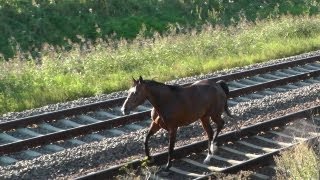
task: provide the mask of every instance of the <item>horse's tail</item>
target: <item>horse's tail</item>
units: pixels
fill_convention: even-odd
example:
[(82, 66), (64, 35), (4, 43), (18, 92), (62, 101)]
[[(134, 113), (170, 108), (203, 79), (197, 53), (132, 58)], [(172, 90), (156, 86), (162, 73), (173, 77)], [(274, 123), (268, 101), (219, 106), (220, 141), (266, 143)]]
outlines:
[(220, 85), (224, 91), (228, 98), (229, 94), (229, 90), (228, 86), (224, 80), (220, 80), (216, 82), (219, 84), (220, 84)]
[(221, 80), (217, 81), (218, 85), (219, 83), (221, 87), (224, 91), (227, 97), (226, 100), (224, 108), (226, 113), (229, 117), (233, 117), (230, 112), (230, 111), (228, 107), (227, 99), (229, 96), (229, 91), (230, 93), (228, 86), (224, 80)]

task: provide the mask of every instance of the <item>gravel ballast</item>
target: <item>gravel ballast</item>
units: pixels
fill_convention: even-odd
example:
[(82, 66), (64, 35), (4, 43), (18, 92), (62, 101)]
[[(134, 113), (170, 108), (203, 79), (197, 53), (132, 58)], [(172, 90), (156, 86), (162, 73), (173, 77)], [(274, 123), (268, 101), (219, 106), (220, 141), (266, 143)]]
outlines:
[[(52, 154), (47, 154), (31, 160), (20, 161), (13, 165), (5, 166), (0, 166), (0, 179), (68, 179), (89, 173), (113, 165), (129, 161), (131, 159), (144, 157), (143, 140), (148, 128), (146, 128), (118, 137), (107, 138), (98, 142), (94, 142), (71, 148)], [(230, 108), (232, 113), (236, 118), (236, 122), (224, 117), (227, 122), (222, 134), (233, 129), (234, 131), (235, 123), (244, 126), (250, 125), (273, 118), (313, 106), (320, 105), (320, 83), (307, 86), (302, 87), (285, 92), (281, 92), (266, 96), (260, 99), (254, 99), (246, 102), (242, 102)], [(9, 121), (14, 119), (42, 113), (63, 109), (69, 107), (73, 107), (124, 96), (127, 92), (123, 91), (106, 95), (102, 95), (90, 98), (84, 98), (74, 101), (50, 105), (44, 107), (17, 113), (9, 113), (0, 118), (0, 122)], [(185, 78), (168, 82), (171, 84), (178, 84), (190, 82), (201, 79), (240, 71), (278, 63), (304, 57), (312, 56), (320, 53), (320, 51), (314, 52), (288, 58), (270, 61), (266, 63), (256, 64), (251, 66), (213, 73), (211, 74)], [(180, 128), (177, 135), (177, 141), (176, 146), (186, 145), (196, 141), (205, 140), (206, 136), (198, 121), (186, 127)], [(166, 132), (162, 130), (150, 139), (151, 153), (161, 152), (167, 150), (167, 136)]]
[[(35, 177), (42, 179), (53, 178), (63, 179), (83, 175), (89, 172), (116, 164), (125, 162), (131, 159), (144, 157), (143, 143), (143, 139), (147, 131), (147, 128), (118, 137), (108, 138), (101, 141), (87, 144), (64, 150), (57, 153), (45, 155), (35, 159), (26, 161), (21, 161), (13, 165), (0, 167), (1, 178), (10, 178), (17, 179), (22, 178), (31, 179)], [(232, 113), (236, 116), (237, 122), (245, 126), (274, 118), (280, 115), (284, 115), (290, 112), (293, 112), (320, 104), (319, 93), (320, 87), (320, 83), (318, 83), (281, 93), (277, 93), (260, 99), (256, 99), (240, 103), (230, 108)], [(176, 146), (184, 145), (193, 142), (206, 139), (205, 134), (198, 122), (179, 129), (178, 133)], [(150, 139), (150, 146), (152, 149), (152, 153), (164, 151), (167, 149), (167, 137), (165, 131), (161, 131)], [(228, 121), (223, 133), (233, 129), (233, 125), (234, 121)]]

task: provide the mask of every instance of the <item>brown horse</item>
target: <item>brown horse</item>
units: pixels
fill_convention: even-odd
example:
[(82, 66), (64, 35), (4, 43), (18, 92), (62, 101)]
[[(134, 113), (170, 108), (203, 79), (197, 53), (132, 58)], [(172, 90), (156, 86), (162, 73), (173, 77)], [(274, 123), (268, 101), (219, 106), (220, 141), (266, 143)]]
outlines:
[[(153, 106), (151, 114), (152, 122), (148, 133), (145, 138), (145, 153), (149, 160), (152, 160), (149, 152), (148, 143), (149, 138), (161, 128), (167, 130), (169, 134), (169, 144), (168, 161), (165, 170), (168, 171), (172, 164), (171, 161), (178, 127), (187, 125), (194, 122), (200, 118), (202, 125), (208, 136), (208, 155), (204, 162), (206, 163), (210, 162), (211, 157), (216, 147), (215, 141), (224, 124), (224, 120), (220, 117), (225, 110), (230, 117), (231, 115), (227, 105), (227, 98), (229, 91), (227, 84), (223, 81), (211, 82), (208, 80), (202, 80), (185, 87), (179, 86), (167, 85), (151, 80), (143, 80), (141, 76), (138, 80), (133, 79), (133, 85), (129, 90), (128, 96), (121, 109), (126, 116), (132, 110), (143, 103), (147, 99)], [(217, 125), (217, 129), (214, 134), (210, 124), (210, 117)]]

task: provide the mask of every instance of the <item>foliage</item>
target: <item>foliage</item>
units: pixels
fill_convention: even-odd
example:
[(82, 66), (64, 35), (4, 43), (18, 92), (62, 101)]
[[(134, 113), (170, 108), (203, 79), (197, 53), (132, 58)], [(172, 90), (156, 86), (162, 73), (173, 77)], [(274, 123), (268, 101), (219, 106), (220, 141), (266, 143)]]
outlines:
[(164, 36), (156, 32), (152, 38), (145, 38), (141, 35), (129, 42), (125, 40), (115, 40), (109, 39), (105, 41), (99, 39), (94, 43), (87, 41), (82, 45), (69, 43), (70, 51), (57, 50), (48, 44), (41, 52), (42, 61), (38, 62), (30, 56), (30, 61), (20, 61), (18, 57), (9, 62), (0, 62), (0, 113), (23, 110), (63, 101), (126, 89), (130, 86), (130, 78), (142, 75), (146, 78), (156, 78), (156, 80), (161, 81), (240, 66), (301, 53), (319, 49), (320, 45), (320, 16), (306, 16), (300, 17), (286, 16), (273, 20), (262, 20), (251, 23), (244, 20), (236, 26), (224, 27), (206, 25), (200, 30), (194, 30), (184, 33), (178, 33), (174, 28)]
[(106, 39), (106, 37), (132, 39), (136, 38), (142, 27), (145, 27), (144, 35), (150, 37), (156, 32), (162, 34), (173, 27), (179, 27), (175, 30), (184, 32), (191, 28), (201, 29), (201, 26), (208, 23), (227, 26), (239, 22), (242, 18), (252, 22), (258, 20), (275, 17), (286, 14), (299, 15), (303, 14), (312, 15), (319, 14), (320, 0), (277, 0), (261, 1), (243, 0), (239, 1), (225, 0), (112, 0), (79, 0), (75, 1), (63, 0), (0, 0), (0, 54), (2, 54), (4, 59), (12, 58), (18, 53), (23, 56), (41, 57), (41, 49), (47, 44), (54, 46), (54, 48), (71, 49), (69, 42), (82, 44), (84, 40), (90, 40), (94, 43), (98, 38)]

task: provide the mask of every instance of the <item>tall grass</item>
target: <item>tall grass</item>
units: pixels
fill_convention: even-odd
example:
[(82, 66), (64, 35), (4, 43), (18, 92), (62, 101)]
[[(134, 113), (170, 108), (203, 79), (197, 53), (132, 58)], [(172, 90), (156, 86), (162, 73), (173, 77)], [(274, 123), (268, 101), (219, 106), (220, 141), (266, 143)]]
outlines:
[(114, 38), (122, 38), (131, 39), (135, 38), (142, 26), (146, 26), (146, 36), (152, 35), (154, 31), (164, 33), (172, 26), (179, 25), (181, 31), (189, 27), (197, 28), (208, 22), (212, 24), (228, 25), (238, 23), (243, 17), (253, 22), (257, 19), (263, 19), (288, 14), (298, 15), (305, 14), (312, 15), (320, 13), (320, 0), (275, 0), (261, 1), (243, 0), (239, 1), (231, 0), (137, 0), (29, 0), (0, 0), (0, 52), (6, 59), (14, 56), (18, 50), (25, 53), (30, 52), (33, 57), (39, 56), (38, 51), (46, 42), (56, 47), (62, 47), (68, 49), (68, 41), (81, 43), (81, 39), (76, 36), (80, 35), (93, 41), (100, 38), (114, 34)]
[(277, 168), (276, 171), (276, 179), (282, 179), (280, 180), (291, 179), (319, 179), (320, 177), (319, 171), (320, 167), (320, 161), (319, 159), (312, 148), (310, 148), (308, 144), (301, 144), (292, 149), (291, 150), (282, 152), (279, 157), (276, 157), (275, 160)]
[(156, 33), (150, 38), (144, 38), (145, 31), (141, 31), (133, 41), (119, 40), (110, 40), (104, 41), (99, 39), (95, 42), (88, 41), (81, 46), (70, 43), (71, 51), (59, 50), (47, 45), (41, 53), (42, 62), (38, 62), (30, 57), (31, 61), (21, 62), (17, 56), (12, 62), (1, 62), (0, 67), (0, 113), (23, 110), (40, 106), (51, 103), (75, 99), (79, 97), (91, 96), (97, 94), (110, 92), (127, 88), (130, 84), (130, 77), (142, 75), (146, 78), (155, 78), (160, 81), (235, 67), (287, 56), (318, 49), (320, 48), (320, 16), (303, 16), (299, 17), (285, 16), (277, 19), (263, 20), (252, 23), (244, 20), (236, 26), (227, 27), (206, 25), (200, 30), (195, 30), (185, 33), (177, 33), (176, 28), (164, 35)]

